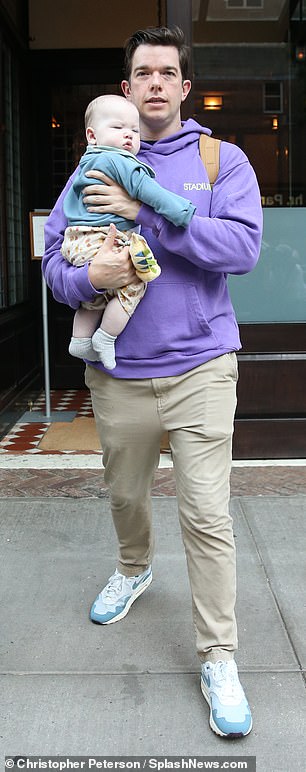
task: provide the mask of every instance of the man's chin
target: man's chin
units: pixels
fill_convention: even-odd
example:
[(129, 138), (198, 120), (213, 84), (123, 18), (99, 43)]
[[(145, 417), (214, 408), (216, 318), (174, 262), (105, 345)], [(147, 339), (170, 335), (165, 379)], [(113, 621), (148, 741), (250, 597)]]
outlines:
[(160, 121), (164, 122), (168, 116), (168, 110), (165, 104), (156, 105), (148, 103), (144, 112), (145, 117), (150, 120), (159, 122)]

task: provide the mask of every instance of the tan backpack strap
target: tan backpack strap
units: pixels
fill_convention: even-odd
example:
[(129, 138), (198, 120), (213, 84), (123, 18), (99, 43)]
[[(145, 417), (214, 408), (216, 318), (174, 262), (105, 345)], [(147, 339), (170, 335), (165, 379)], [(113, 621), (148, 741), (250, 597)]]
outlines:
[(199, 142), (200, 155), (207, 172), (210, 184), (213, 185), (217, 178), (220, 166), (220, 148), (221, 140), (217, 139), (205, 134), (201, 134)]

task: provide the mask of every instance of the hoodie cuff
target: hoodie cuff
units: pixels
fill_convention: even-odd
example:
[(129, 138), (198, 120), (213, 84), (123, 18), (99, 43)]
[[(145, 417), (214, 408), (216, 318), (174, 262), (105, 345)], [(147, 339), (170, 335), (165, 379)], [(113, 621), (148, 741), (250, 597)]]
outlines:
[(156, 213), (153, 208), (143, 203), (135, 219), (135, 222), (143, 227), (150, 228), (155, 236), (158, 236), (161, 230), (164, 223), (164, 219), (161, 215)]
[(92, 302), (96, 296), (104, 293), (106, 291), (102, 289), (97, 290), (91, 283), (88, 277), (88, 266), (87, 264), (81, 267), (78, 267), (73, 276), (74, 282), (74, 293), (80, 302)]

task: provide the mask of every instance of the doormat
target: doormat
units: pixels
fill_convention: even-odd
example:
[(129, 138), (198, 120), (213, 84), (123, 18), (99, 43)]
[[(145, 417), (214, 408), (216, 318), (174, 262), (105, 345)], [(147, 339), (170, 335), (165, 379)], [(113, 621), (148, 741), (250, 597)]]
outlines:
[[(98, 435), (96, 430), (94, 418), (88, 417), (81, 417), (74, 419), (71, 423), (59, 422), (51, 424), (44, 436), (41, 440), (38, 445), (39, 450), (46, 451), (100, 451), (101, 447)], [(162, 435), (160, 449), (162, 454), (170, 452), (168, 437), (168, 433), (166, 432)]]
[(94, 418), (81, 417), (74, 419), (71, 423), (61, 422), (51, 424), (38, 446), (40, 450), (47, 451), (94, 451), (101, 450), (101, 446), (95, 426)]

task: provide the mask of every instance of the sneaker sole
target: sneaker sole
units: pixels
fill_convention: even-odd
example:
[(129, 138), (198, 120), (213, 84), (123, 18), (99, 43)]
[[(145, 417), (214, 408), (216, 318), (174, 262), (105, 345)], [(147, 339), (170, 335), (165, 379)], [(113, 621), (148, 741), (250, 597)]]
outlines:
[(228, 739), (237, 739), (246, 736), (251, 732), (252, 728), (252, 718), (250, 727), (247, 732), (236, 732), (226, 733), (222, 732), (220, 728), (216, 724), (214, 721), (212, 712), (211, 701), (210, 697), (209, 692), (201, 677), (201, 690), (204, 697), (210, 709), (210, 719), (209, 721), (211, 729), (219, 736), (224, 737)]
[(124, 609), (117, 615), (112, 619), (106, 621), (102, 621), (98, 619), (95, 619), (90, 616), (91, 621), (95, 623), (105, 625), (114, 623), (124, 618), (128, 613), (132, 605), (137, 598), (148, 588), (152, 581), (152, 571), (147, 578), (137, 589), (130, 598), (127, 603)]

